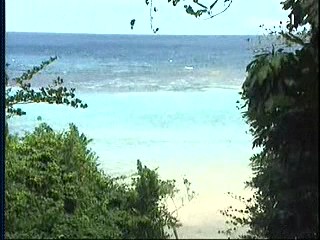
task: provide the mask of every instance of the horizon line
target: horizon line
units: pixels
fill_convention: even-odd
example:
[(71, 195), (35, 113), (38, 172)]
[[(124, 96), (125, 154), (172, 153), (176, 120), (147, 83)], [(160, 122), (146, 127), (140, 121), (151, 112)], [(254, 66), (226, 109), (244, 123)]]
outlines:
[(73, 33), (67, 32), (38, 32), (20, 31), (6, 31), (6, 35), (8, 33), (21, 33), (40, 34), (68, 34), (73, 35), (71, 34), (78, 35), (76, 34), (81, 35), (128, 35), (147, 36), (261, 36), (264, 34), (161, 34), (157, 33), (157, 34), (152, 33), (148, 34), (132, 33), (94, 33), (74, 32)]

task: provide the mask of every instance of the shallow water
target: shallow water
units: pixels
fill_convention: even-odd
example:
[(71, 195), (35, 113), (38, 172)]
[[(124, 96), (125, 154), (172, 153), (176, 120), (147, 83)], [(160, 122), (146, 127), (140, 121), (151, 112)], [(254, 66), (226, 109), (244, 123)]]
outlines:
[(69, 123), (73, 123), (93, 141), (91, 146), (98, 155), (102, 167), (110, 173), (120, 174), (134, 169), (138, 158), (146, 164), (153, 166), (185, 165), (198, 163), (203, 164), (222, 161), (226, 164), (238, 164), (244, 161), (243, 157), (251, 154), (251, 136), (245, 133), (248, 128), (241, 117), (241, 113), (236, 107), (236, 101), (239, 100), (238, 90), (218, 88), (203, 92), (141, 92), (81, 94), (77, 95), (90, 106), (86, 109), (74, 109), (64, 106), (49, 106), (45, 104), (32, 104), (25, 106), (20, 106), (27, 112), (26, 116), (11, 119), (11, 128), (15, 131), (23, 131), (39, 123), (37, 119), (40, 115), (42, 120), (58, 130), (66, 129)]

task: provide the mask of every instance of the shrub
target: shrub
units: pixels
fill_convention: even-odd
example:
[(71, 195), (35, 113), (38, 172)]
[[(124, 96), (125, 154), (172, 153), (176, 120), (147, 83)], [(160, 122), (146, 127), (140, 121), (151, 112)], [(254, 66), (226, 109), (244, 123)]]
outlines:
[(96, 155), (88, 148), (89, 140), (78, 131), (77, 127), (71, 124), (69, 130), (64, 132), (56, 132), (46, 124), (42, 124), (32, 132), (20, 137), (9, 135), (6, 140), (6, 189), (5, 193), (6, 207), (6, 238), (102, 238), (106, 239), (115, 238), (166, 238), (170, 236), (164, 229), (178, 227), (178, 220), (173, 217), (167, 209), (163, 200), (175, 192), (173, 181), (161, 181), (155, 171), (142, 166), (139, 160), (137, 164), (138, 172), (132, 178), (131, 183), (124, 183), (107, 175), (98, 167)]

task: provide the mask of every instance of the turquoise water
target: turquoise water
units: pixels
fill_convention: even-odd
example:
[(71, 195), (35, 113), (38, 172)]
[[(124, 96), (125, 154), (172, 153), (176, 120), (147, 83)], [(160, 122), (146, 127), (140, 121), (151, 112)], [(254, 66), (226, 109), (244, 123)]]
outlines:
[(39, 123), (36, 117), (41, 116), (43, 122), (47, 122), (57, 130), (67, 129), (69, 123), (75, 123), (81, 132), (85, 133), (88, 137), (93, 139), (91, 146), (98, 156), (101, 167), (111, 174), (118, 174), (127, 173), (135, 169), (136, 160), (140, 159), (144, 163), (153, 167), (161, 166), (165, 168), (172, 166), (184, 166), (190, 164), (203, 164), (215, 161), (222, 161), (226, 164), (232, 164), (242, 162), (243, 158), (251, 153), (251, 136), (245, 133), (248, 128), (241, 117), (241, 113), (236, 107), (236, 101), (239, 100), (238, 89), (231, 89), (215, 88), (204, 92), (200, 91), (186, 92), (142, 92), (79, 94), (78, 96), (90, 106), (86, 109), (75, 109), (68, 107), (43, 104), (33, 104), (21, 106), (27, 112), (26, 116), (14, 118), (10, 124), (13, 131), (24, 131)]

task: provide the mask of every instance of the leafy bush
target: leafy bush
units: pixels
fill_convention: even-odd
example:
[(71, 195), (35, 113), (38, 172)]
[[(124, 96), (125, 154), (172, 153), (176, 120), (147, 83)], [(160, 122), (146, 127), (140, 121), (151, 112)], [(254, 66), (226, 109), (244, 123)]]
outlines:
[[(319, 97), (319, 74), (318, 51), (319, 34), (318, 19), (318, 1), (312, 0), (299, 1), (287, 0), (282, 3), (285, 10), (290, 10), (289, 17), (290, 21), (287, 26), (288, 33), (281, 33), (287, 40), (300, 45), (298, 49), (293, 52), (287, 52), (283, 49), (277, 49), (255, 56), (254, 60), (247, 66), (247, 76), (242, 88), (242, 98), (245, 102), (243, 116), (250, 126), (250, 130), (254, 138), (253, 147), (261, 147), (261, 152), (250, 159), (253, 172), (253, 177), (246, 185), (254, 190), (254, 197), (245, 203), (245, 208), (238, 217), (239, 211), (234, 212), (229, 209), (221, 212), (233, 221), (230, 221), (236, 230), (238, 226), (248, 225), (249, 229), (247, 238), (306, 239), (319, 238), (319, 202), (318, 167)], [(294, 31), (308, 23), (310, 27), (307, 38), (302, 38)]]
[(70, 239), (81, 238), (102, 238), (106, 239), (115, 238), (166, 238), (170, 236), (164, 229), (178, 227), (178, 220), (172, 216), (163, 201), (175, 192), (174, 181), (161, 181), (156, 172), (147, 168), (138, 160), (137, 165), (138, 173), (132, 177), (131, 183), (123, 183), (107, 175), (98, 168), (97, 157), (88, 147), (89, 140), (77, 130), (76, 126), (71, 124), (68, 131), (57, 133), (46, 124), (42, 124), (31, 133), (27, 133), (24, 137), (8, 135), (6, 141), (6, 189), (5, 193), (6, 207), (6, 238), (66, 238)]

